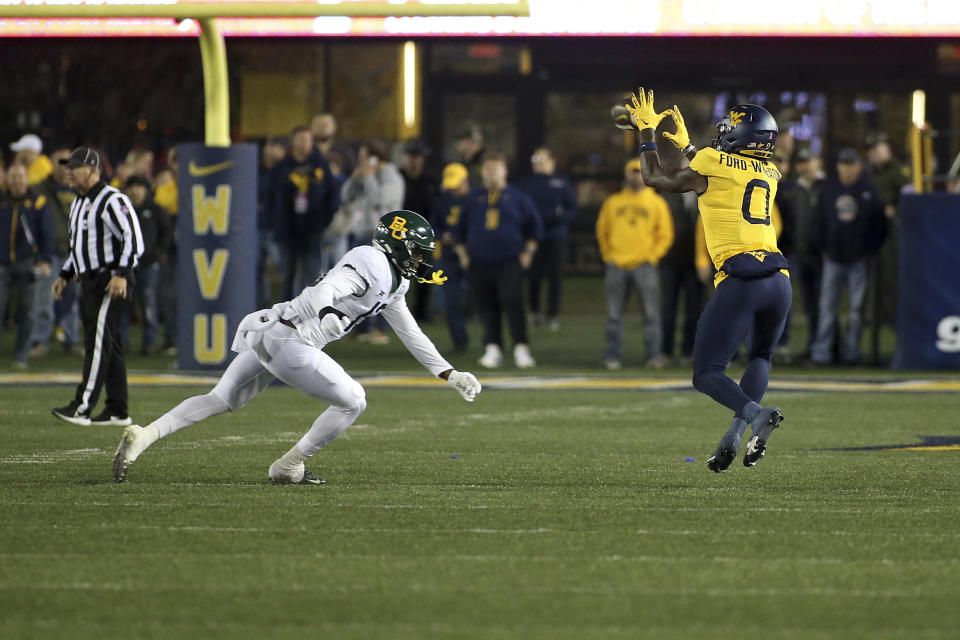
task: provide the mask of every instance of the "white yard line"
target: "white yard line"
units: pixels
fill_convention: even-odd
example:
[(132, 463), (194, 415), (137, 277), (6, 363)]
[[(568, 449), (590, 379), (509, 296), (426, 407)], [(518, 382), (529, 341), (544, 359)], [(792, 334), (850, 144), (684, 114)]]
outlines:
[[(630, 391), (651, 390), (692, 390), (690, 376), (657, 378), (651, 377), (623, 377), (599, 375), (553, 375), (549, 376), (481, 376), (481, 381), (487, 389), (508, 390), (625, 390)], [(788, 379), (776, 378), (770, 382), (769, 389), (785, 391), (872, 392), (882, 393), (897, 392), (953, 393), (960, 390), (960, 378), (871, 380), (818, 379), (800, 378)], [(213, 376), (155, 373), (130, 373), (128, 378), (130, 386), (213, 386), (219, 379)], [(398, 375), (357, 375), (356, 379), (368, 388), (424, 388), (439, 389), (445, 387), (443, 382), (429, 376), (396, 374)], [(80, 379), (79, 374), (62, 372), (0, 374), (0, 385), (55, 384), (77, 384)]]

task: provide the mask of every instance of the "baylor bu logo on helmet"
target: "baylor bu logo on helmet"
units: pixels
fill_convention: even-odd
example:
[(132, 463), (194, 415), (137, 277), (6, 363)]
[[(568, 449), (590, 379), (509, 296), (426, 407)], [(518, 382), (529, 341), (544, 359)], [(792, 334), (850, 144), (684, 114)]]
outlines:
[(741, 104), (733, 107), (717, 124), (717, 137), (713, 142), (713, 147), (718, 150), (766, 160), (772, 157), (778, 132), (778, 126), (772, 115), (763, 107), (753, 104)]
[(374, 233), (373, 244), (387, 255), (390, 261), (403, 277), (412, 279), (429, 277), (434, 267), (427, 261), (436, 249), (436, 239), (431, 225), (420, 215), (411, 211), (401, 210), (388, 213), (381, 217)]
[(406, 224), (407, 222), (405, 218), (398, 216), (394, 216), (388, 228), (392, 231), (391, 236), (396, 239), (401, 240), (405, 239), (405, 234), (407, 230)]

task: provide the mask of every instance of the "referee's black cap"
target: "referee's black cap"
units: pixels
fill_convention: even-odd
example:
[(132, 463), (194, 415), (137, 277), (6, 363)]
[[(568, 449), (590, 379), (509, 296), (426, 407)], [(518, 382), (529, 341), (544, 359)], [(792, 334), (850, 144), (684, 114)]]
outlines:
[(60, 159), (60, 164), (64, 164), (69, 168), (75, 168), (85, 166), (90, 166), (99, 170), (101, 167), (100, 157), (98, 153), (92, 149), (85, 147), (78, 147), (72, 151), (69, 157)]

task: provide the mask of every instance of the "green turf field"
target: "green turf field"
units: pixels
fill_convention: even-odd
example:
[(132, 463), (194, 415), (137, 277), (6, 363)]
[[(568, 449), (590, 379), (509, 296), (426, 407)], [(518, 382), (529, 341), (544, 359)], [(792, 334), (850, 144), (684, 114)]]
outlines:
[[(958, 394), (938, 393), (771, 391), (765, 400), (781, 405), (787, 417), (759, 466), (715, 476), (704, 464), (729, 422), (728, 412), (693, 391), (517, 390), (488, 389), (470, 406), (448, 388), (397, 389), (368, 384), (368, 412), (309, 465), (329, 483), (323, 487), (273, 487), (266, 480), (267, 466), (302, 434), (323, 407), (289, 388), (270, 388), (243, 410), (181, 431), (145, 452), (123, 485), (113, 484), (109, 465), (121, 429), (72, 427), (55, 421), (48, 411), (70, 399), (71, 386), (0, 386), (0, 639), (41, 638), (577, 638), (701, 638), (706, 637), (923, 639), (960, 637), (960, 438)], [(597, 281), (575, 281), (561, 333), (533, 329), (534, 375), (600, 376), (603, 323)], [(343, 341), (328, 350), (353, 374), (423, 373), (396, 342), (384, 348)], [(880, 369), (811, 369), (774, 363), (773, 380), (936, 378), (941, 383), (957, 383), (956, 373), (903, 373)], [(131, 388), (131, 413), (142, 424), (207, 386), (138, 386)], [(635, 311), (626, 324), (625, 370), (614, 378), (689, 378), (689, 368), (643, 371), (641, 325)], [(28, 373), (79, 372), (79, 357), (54, 354), (31, 362)], [(131, 356), (134, 372), (172, 372), (173, 358)], [(480, 352), (478, 326), (472, 324), (472, 351), (451, 358), (455, 366), (471, 370)], [(920, 444), (922, 435), (946, 437), (941, 448), (842, 449)], [(424, 327), (443, 350), (450, 346), (442, 323)], [(0, 343), (0, 354), (12, 353), (9, 330)], [(797, 325), (793, 348), (803, 347), (803, 326)], [(893, 351), (888, 331), (881, 342), (887, 358)]]
[[(127, 484), (112, 484), (109, 465), (119, 428), (78, 428), (53, 423), (47, 407), (69, 387), (3, 387), (0, 414), (0, 638), (278, 637), (381, 638), (687, 638), (722, 635), (775, 638), (946, 638), (958, 636), (960, 509), (957, 450), (824, 451), (828, 448), (917, 443), (920, 435), (958, 436), (954, 394), (781, 393), (773, 397), (788, 415), (760, 465), (715, 476), (704, 465), (727, 421), (727, 412), (693, 392), (498, 391), (486, 393), (470, 406), (449, 390), (369, 389), (369, 409), (355, 426), (314, 459), (312, 469), (329, 481), (326, 487), (273, 487), (265, 482), (267, 465), (296, 439), (319, 409), (310, 399), (286, 388), (271, 388), (242, 411), (186, 429), (155, 445), (132, 467)], [(134, 389), (133, 412), (147, 420), (201, 387)]]

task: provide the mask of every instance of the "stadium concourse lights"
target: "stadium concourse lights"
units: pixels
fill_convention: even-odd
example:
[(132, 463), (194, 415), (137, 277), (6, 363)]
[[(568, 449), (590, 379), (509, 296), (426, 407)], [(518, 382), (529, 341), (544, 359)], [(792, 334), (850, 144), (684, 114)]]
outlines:
[(468, 2), (420, 0), (399, 2), (358, 0), (267, 1), (125, 0), (0, 0), (0, 18), (155, 18), (159, 17), (186, 18), (249, 17), (274, 18), (332, 16), (367, 17), (436, 16), (529, 16), (529, 0), (472, 0)]
[[(355, 0), (348, 2), (325, 0), (281, 2), (277, 1), (252, 2), (152, 0), (0, 0), (0, 18), (175, 18), (185, 24), (194, 19), (200, 24), (199, 39), (204, 80), (206, 144), (212, 146), (229, 146), (229, 91), (224, 37), (216, 25), (215, 18), (273, 18), (338, 16), (349, 17), (451, 16), (529, 16), (529, 0), (477, 0), (445, 2), (435, 0), (378, 2)], [(404, 48), (403, 66), (404, 74), (403, 122), (406, 129), (415, 127), (417, 116), (415, 89), (417, 82), (415, 45), (408, 43)]]
[(417, 123), (417, 90), (418, 80), (417, 53), (416, 44), (412, 41), (406, 41), (403, 46), (402, 82), (403, 90), (402, 98), (403, 102), (403, 126), (408, 134), (415, 132)]
[(911, 128), (910, 143), (913, 174), (913, 183), (916, 193), (923, 193), (925, 189), (924, 178), (927, 168), (924, 133), (927, 126), (925, 108), (926, 96), (924, 90), (916, 90), (912, 92)]

